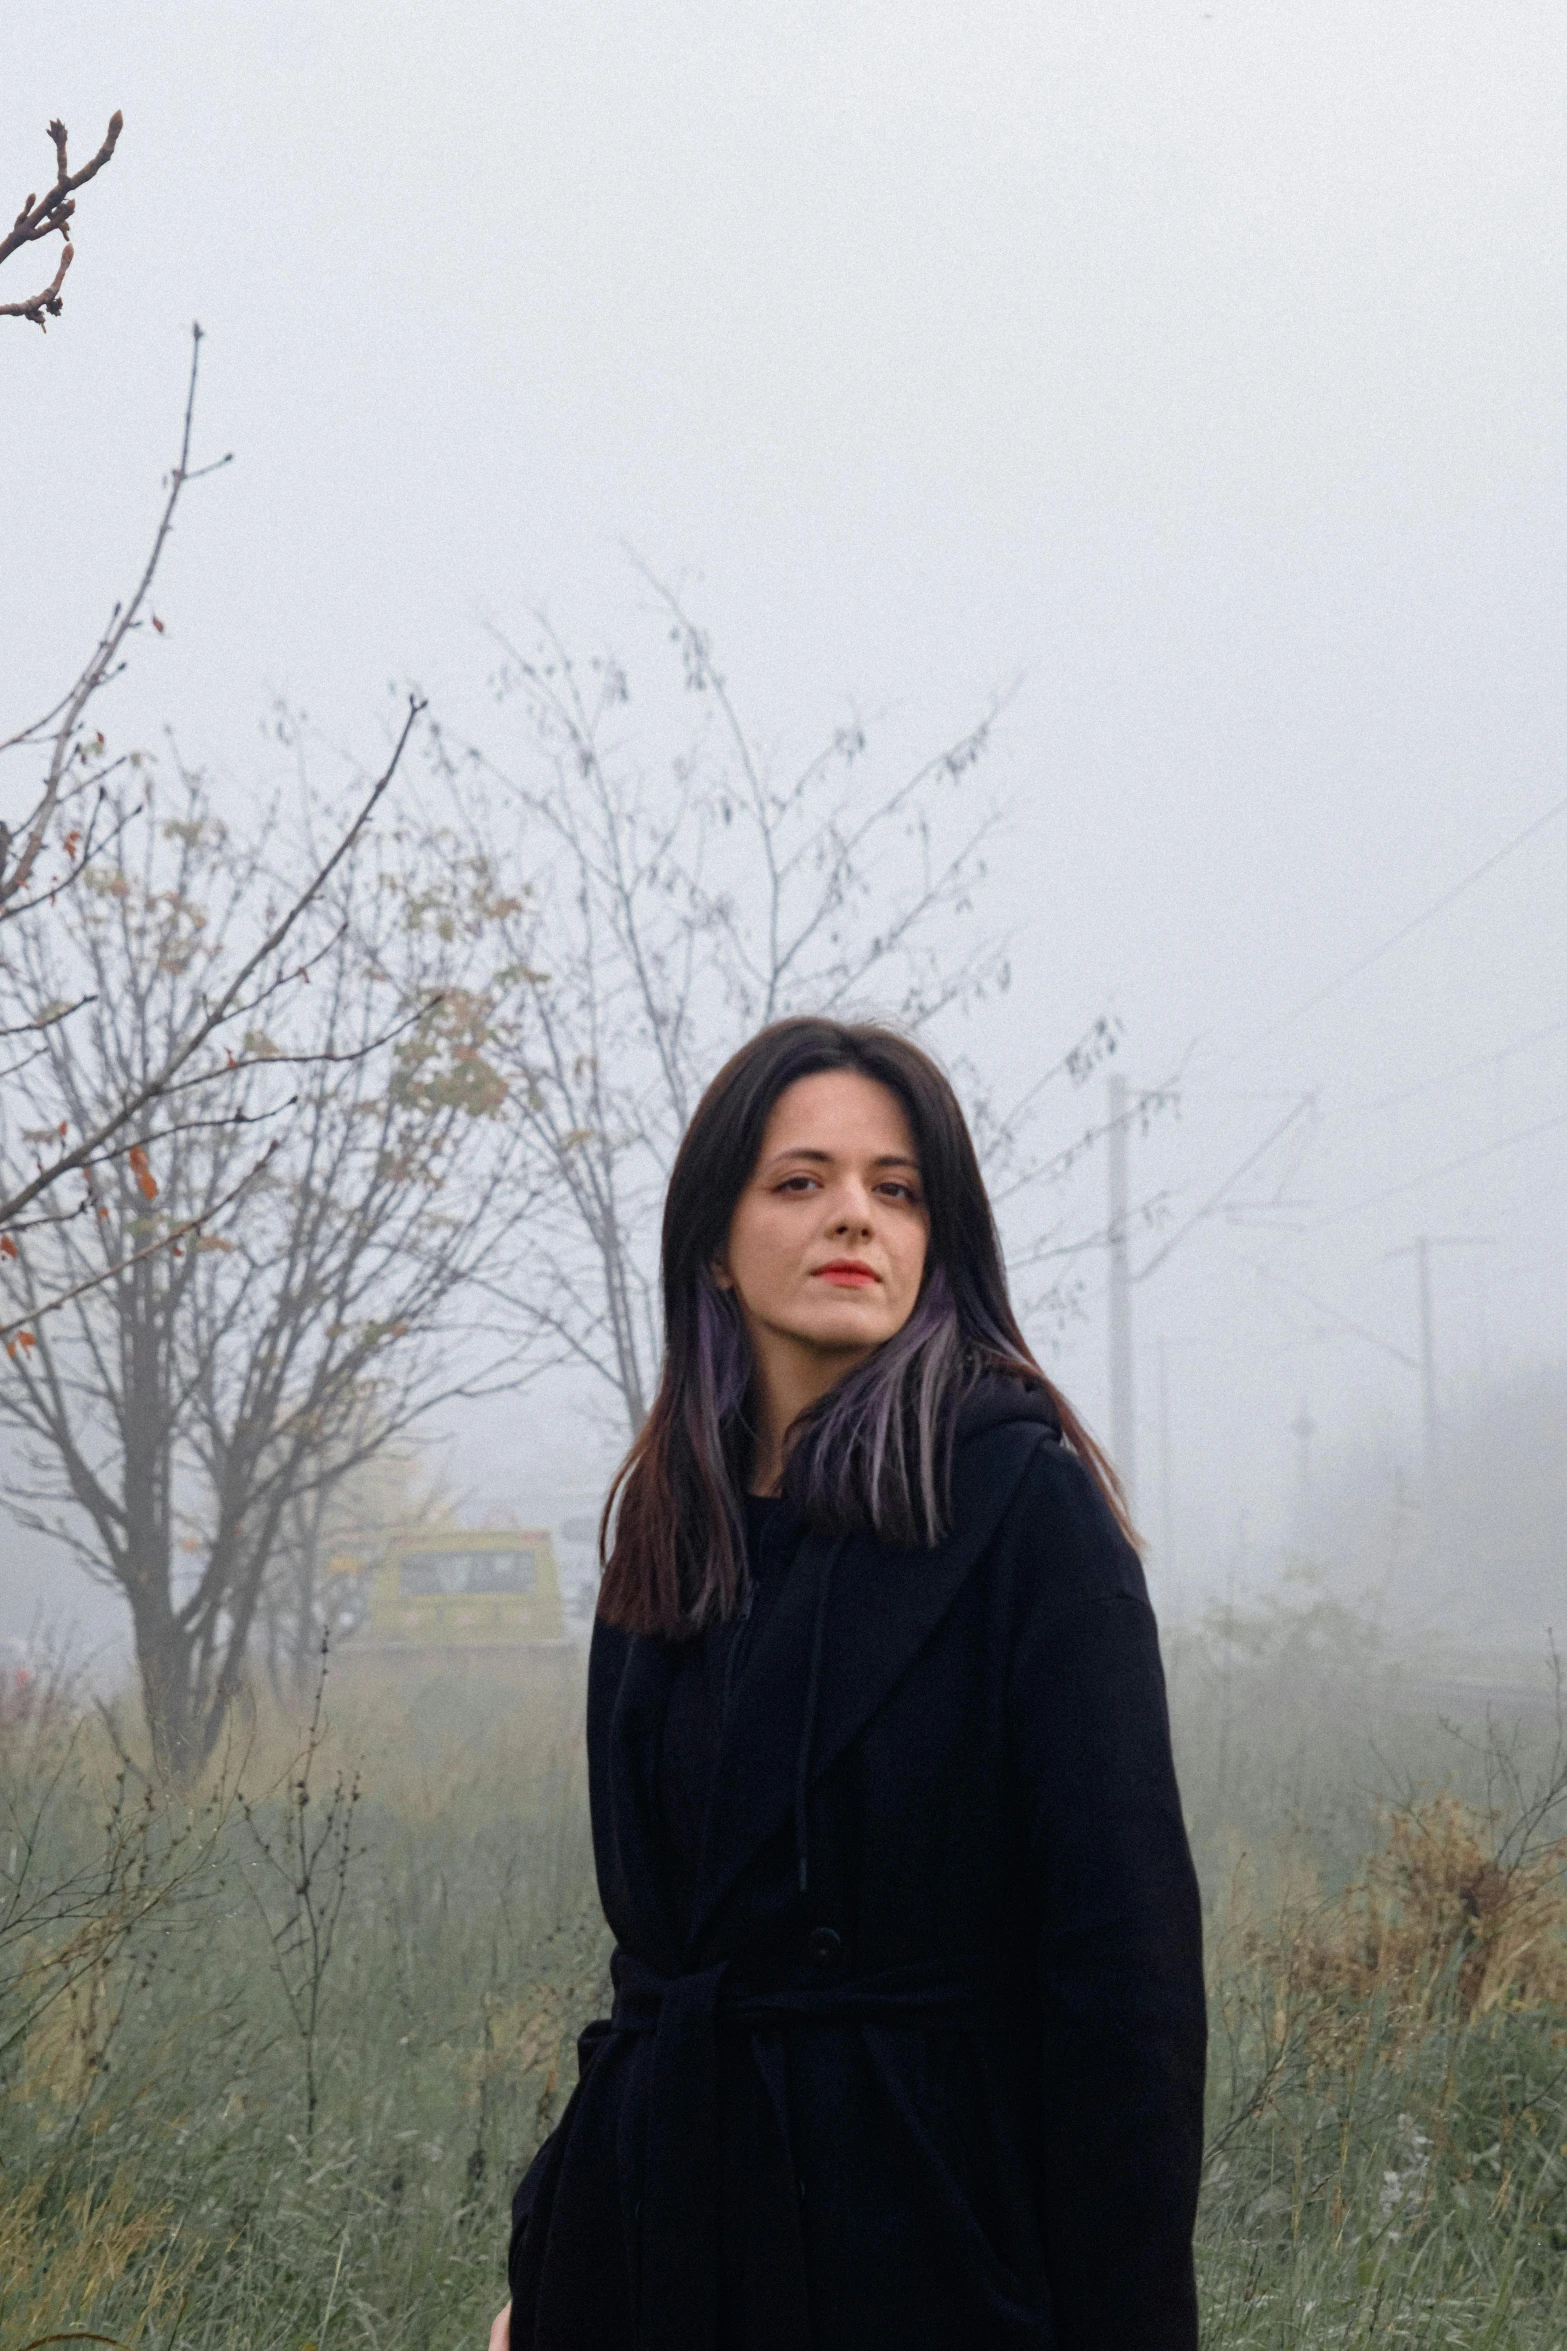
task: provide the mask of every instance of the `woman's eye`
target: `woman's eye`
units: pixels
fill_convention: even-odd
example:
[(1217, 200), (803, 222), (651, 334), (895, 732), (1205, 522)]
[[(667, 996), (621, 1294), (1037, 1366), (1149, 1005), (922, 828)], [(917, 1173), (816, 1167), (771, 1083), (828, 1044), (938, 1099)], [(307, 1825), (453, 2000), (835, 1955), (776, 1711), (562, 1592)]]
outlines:
[(801, 1193), (817, 1187), (817, 1179), (809, 1174), (800, 1174), (784, 1180), (779, 1189), (784, 1192)]

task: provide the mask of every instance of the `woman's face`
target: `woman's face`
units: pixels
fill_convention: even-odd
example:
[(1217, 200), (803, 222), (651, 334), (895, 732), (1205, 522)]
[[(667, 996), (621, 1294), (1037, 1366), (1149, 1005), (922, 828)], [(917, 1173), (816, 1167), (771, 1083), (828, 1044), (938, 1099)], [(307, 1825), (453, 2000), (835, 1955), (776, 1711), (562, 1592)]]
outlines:
[(819, 1358), (834, 1380), (903, 1327), (917, 1300), (925, 1268), (929, 1225), (913, 1138), (901, 1102), (891, 1090), (855, 1072), (830, 1071), (802, 1078), (782, 1092), (767, 1121), (757, 1162), (735, 1208), (715, 1279), (737, 1294), (755, 1349)]

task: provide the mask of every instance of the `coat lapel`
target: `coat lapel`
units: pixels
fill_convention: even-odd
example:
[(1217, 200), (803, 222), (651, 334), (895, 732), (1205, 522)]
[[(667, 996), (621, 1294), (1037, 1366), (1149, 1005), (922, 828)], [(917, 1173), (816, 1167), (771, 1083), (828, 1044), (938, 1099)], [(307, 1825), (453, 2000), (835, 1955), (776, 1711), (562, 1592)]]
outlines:
[(662, 1845), (656, 1798), (659, 1748), (676, 1660), (670, 1643), (646, 1638), (632, 1638), (614, 1701), (608, 1744), (609, 1816), (614, 1838), (613, 1862), (620, 1900), (642, 1924), (650, 1957), (656, 1946), (672, 1959), (679, 1952), (680, 1938), (659, 1863)]
[(825, 1628), (820, 1704), (811, 1749), (811, 1781), (819, 1779), (880, 1708), (943, 1618), (998, 1527), (1043, 1433), (1037, 1423), (1008, 1423), (983, 1432), (960, 1448), (954, 1470), (952, 1534), (933, 1550), (895, 1550), (862, 1536), (841, 1547), (832, 1538), (806, 1535), (745, 1670), (719, 1748), (717, 1772), (694, 1908), (693, 1939), (699, 1939), (745, 1866), (788, 1822), (793, 1804), (812, 1638), (824, 1578), (834, 1551)]

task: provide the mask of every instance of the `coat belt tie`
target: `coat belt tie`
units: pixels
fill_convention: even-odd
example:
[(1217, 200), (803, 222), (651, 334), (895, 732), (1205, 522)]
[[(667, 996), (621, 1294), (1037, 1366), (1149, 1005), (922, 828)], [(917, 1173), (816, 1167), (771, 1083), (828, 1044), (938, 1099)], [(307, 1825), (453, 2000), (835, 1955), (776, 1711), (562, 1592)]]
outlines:
[(640, 2351), (716, 2351), (718, 2320), (720, 2165), (719, 2032), (746, 2038), (780, 2128), (778, 2178), (766, 2218), (767, 2307), (747, 2314), (746, 2344), (797, 2344), (810, 2340), (805, 2255), (788, 2111), (782, 2032), (810, 2027), (856, 2025), (871, 2031), (1024, 2032), (1030, 2021), (1020, 1993), (997, 1988), (975, 1973), (941, 1963), (914, 1963), (855, 1978), (762, 1991), (744, 1985), (725, 1962), (697, 1972), (666, 1977), (622, 1948), (611, 1960), (616, 1994), (610, 2030), (652, 2036), (648, 2132), (641, 2204), (637, 2342)]

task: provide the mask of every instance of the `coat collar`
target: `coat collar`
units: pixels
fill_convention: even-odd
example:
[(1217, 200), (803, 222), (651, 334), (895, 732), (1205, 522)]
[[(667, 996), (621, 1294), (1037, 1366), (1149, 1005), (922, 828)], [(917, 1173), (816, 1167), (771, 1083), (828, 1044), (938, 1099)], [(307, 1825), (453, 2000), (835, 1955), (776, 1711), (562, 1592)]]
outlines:
[[(987, 1425), (959, 1446), (953, 1473), (953, 1532), (934, 1550), (894, 1550), (867, 1537), (851, 1538), (835, 1563), (828, 1595), (819, 1710), (811, 1744), (810, 1781), (819, 1780), (879, 1709), (950, 1608), (969, 1572), (998, 1528), (1042, 1435), (1038, 1417)], [(692, 1940), (699, 1941), (747, 1864), (789, 1820), (799, 1759), (812, 1638), (829, 1561), (840, 1546), (832, 1538), (806, 1535), (744, 1671), (742, 1693), (722, 1733), (702, 1864), (695, 1893)]]

